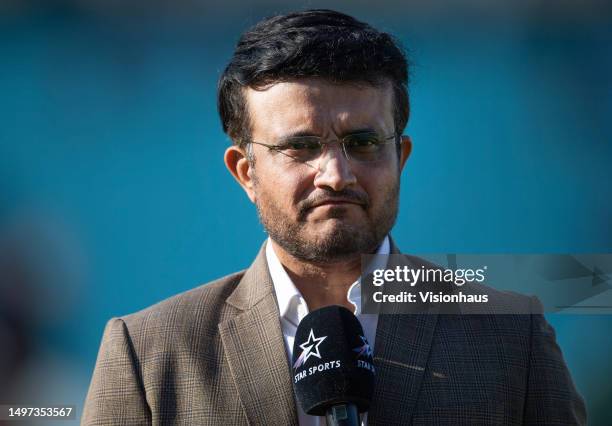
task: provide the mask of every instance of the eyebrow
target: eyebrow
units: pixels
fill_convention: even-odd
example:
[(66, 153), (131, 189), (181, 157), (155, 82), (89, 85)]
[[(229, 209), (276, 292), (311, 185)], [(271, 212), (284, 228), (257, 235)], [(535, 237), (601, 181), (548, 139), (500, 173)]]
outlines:
[[(310, 137), (314, 136), (321, 137), (310, 131), (295, 131), (284, 136), (278, 139), (278, 142), (283, 142), (290, 139), (304, 137)], [(372, 127), (365, 127), (363, 128), (359, 128), (347, 131), (342, 133), (338, 138), (342, 138), (346, 136), (351, 134), (366, 133), (380, 133)]]

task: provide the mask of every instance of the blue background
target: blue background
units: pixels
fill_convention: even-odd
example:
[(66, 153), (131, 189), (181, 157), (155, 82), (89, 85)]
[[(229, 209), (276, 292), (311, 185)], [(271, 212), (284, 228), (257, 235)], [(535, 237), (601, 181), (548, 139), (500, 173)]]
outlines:
[[(6, 1), (0, 7), (0, 285), (0, 340), (5, 402), (83, 403), (104, 324), (110, 317), (134, 312), (167, 297), (249, 265), (265, 237), (253, 207), (225, 169), (221, 157), (229, 141), (220, 129), (215, 100), (216, 80), (231, 55), (240, 32), (270, 13), (320, 6), (323, 2), (227, 2), (222, 8), (194, 0), (182, 2)], [(511, 2), (492, 5), (484, 1), (411, 3), (381, 1), (374, 11), (364, 2), (324, 3), (397, 35), (412, 57), (411, 97), (412, 113), (407, 131), (415, 145), (402, 179), (400, 216), (392, 235), (404, 252), (561, 253), (612, 252), (611, 142), (612, 92), (612, 13), (602, 2)], [(612, 424), (611, 315), (549, 315), (577, 386), (587, 402), (592, 424)]]

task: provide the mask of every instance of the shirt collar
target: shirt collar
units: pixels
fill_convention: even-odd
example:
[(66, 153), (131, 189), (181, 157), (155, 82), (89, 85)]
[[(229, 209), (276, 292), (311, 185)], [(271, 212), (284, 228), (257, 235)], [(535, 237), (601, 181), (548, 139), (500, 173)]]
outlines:
[[(301, 294), (285, 270), (273, 249), (270, 238), (269, 237), (266, 246), (266, 257), (275, 292), (279, 308), (280, 317), (288, 320), (296, 326), (307, 313), (307, 308)], [(348, 299), (356, 308), (356, 315), (361, 314), (361, 295), (360, 278), (351, 285), (348, 294)], [(390, 246), (389, 237), (385, 236), (384, 240), (377, 250), (377, 255), (387, 255), (390, 253)], [(380, 258), (378, 256), (374, 259)]]
[(269, 237), (266, 246), (266, 256), (269, 270), (272, 280), (279, 308), (281, 318), (293, 318), (297, 312), (289, 312), (291, 306), (295, 310), (296, 303), (301, 298), (301, 294), (285, 270), (273, 249), (270, 238)]

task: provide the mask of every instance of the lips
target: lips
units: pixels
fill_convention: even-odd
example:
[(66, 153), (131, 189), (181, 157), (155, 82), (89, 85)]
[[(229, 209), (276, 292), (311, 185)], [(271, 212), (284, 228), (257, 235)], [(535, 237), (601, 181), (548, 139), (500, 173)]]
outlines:
[(326, 200), (321, 200), (313, 204), (311, 208), (328, 205), (339, 205), (350, 204), (362, 206), (364, 204), (357, 201), (348, 199), (324, 199)]

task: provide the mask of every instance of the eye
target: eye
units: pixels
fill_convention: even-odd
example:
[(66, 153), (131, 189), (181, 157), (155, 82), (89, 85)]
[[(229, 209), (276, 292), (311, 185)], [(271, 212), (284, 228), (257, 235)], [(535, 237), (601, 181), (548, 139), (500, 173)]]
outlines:
[(294, 139), (290, 140), (287, 140), (285, 144), (283, 144), (283, 148), (285, 149), (297, 151), (310, 151), (319, 150), (321, 145), (319, 141), (315, 139)]
[(361, 134), (357, 134), (349, 135), (345, 137), (344, 142), (346, 147), (351, 150), (362, 151), (368, 151), (375, 150), (381, 143), (379, 136), (375, 133), (363, 133)]

